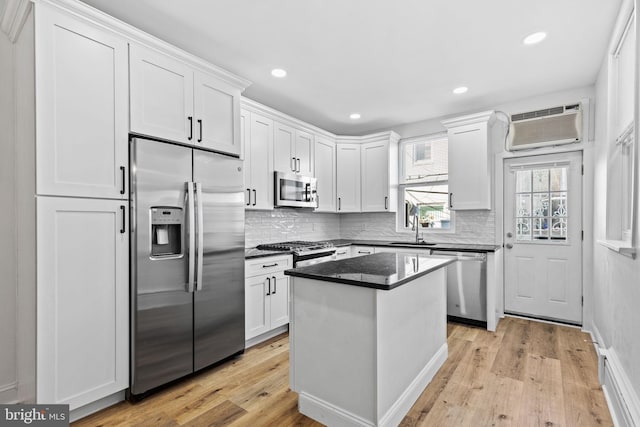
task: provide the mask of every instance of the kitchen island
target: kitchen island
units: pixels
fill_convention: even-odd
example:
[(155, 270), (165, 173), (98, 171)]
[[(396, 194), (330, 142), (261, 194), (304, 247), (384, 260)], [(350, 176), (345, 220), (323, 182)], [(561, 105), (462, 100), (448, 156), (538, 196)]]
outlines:
[(444, 267), (455, 260), (407, 253), (381, 253), (372, 255), (329, 262), (286, 271), (287, 275), (292, 276), (290, 326), (290, 388), (299, 394), (299, 411), (326, 425), (380, 426), (398, 425), (447, 357), (446, 326), (446, 276)]

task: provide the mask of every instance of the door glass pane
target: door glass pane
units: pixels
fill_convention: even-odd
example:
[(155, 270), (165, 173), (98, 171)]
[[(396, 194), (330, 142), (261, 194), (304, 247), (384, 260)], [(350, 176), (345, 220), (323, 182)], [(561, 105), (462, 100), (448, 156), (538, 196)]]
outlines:
[(548, 191), (549, 189), (549, 169), (533, 169), (533, 192)]
[(519, 241), (527, 241), (531, 240), (531, 218), (517, 218), (516, 223), (516, 239)]
[(531, 192), (531, 170), (518, 170), (516, 176), (516, 192), (520, 193), (525, 192)]
[(544, 193), (540, 194), (533, 194), (533, 217), (543, 217), (548, 215), (548, 208), (549, 204), (548, 199), (548, 193)]
[(556, 168), (550, 169), (550, 191), (567, 191), (567, 175), (568, 171), (566, 167)]
[(531, 216), (531, 194), (517, 194), (517, 208), (516, 217), (527, 217)]
[(516, 171), (515, 202), (515, 232), (517, 241), (567, 241), (568, 205), (568, 167), (554, 167)]

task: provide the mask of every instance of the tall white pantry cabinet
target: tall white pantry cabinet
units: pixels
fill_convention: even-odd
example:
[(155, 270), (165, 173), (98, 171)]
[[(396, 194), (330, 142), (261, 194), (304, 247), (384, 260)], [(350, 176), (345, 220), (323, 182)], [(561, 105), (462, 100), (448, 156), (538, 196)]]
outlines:
[[(69, 405), (72, 420), (123, 399), (129, 383), (129, 169), (128, 140), (130, 131), (162, 139), (170, 139), (167, 129), (155, 130), (149, 115), (139, 116), (151, 100), (133, 84), (140, 81), (140, 61), (130, 67), (131, 60), (143, 57), (152, 70), (156, 61), (182, 65), (190, 83), (175, 87), (184, 92), (178, 103), (164, 98), (162, 114), (175, 111), (182, 143), (240, 156), (240, 92), (250, 83), (74, 0), (9, 0), (10, 22), (25, 22), (21, 29), (9, 34), (12, 74), (0, 76), (11, 80), (15, 98), (10, 112), (14, 117), (9, 143), (1, 147), (1, 155), (10, 155), (16, 160), (10, 186), (1, 189), (13, 197), (15, 215), (11, 216), (16, 231), (12, 239), (17, 255), (15, 282), (17, 304), (27, 312), (15, 326), (16, 334), (26, 332), (16, 345), (17, 401)], [(193, 120), (194, 128), (183, 126)]]

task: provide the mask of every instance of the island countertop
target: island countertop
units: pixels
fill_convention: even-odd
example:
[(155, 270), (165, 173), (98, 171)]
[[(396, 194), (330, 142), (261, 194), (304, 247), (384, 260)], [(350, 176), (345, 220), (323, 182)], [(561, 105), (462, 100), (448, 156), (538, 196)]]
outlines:
[(294, 269), (286, 270), (284, 274), (289, 276), (306, 278), (384, 290), (390, 290), (456, 261), (455, 258), (448, 258), (442, 257), (434, 258), (424, 255), (409, 253), (378, 253), (371, 255), (332, 261)]

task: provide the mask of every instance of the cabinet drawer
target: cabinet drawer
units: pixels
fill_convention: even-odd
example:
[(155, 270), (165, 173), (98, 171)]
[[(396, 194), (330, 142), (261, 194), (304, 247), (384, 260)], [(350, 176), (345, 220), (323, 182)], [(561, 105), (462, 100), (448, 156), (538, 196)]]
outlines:
[(284, 256), (265, 257), (250, 259), (245, 261), (245, 277), (250, 277), (263, 274), (270, 274), (292, 268), (292, 255), (288, 255)]

